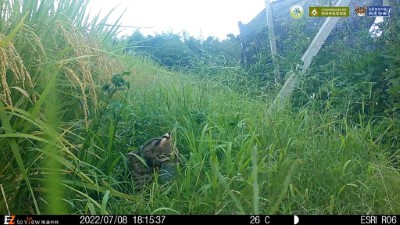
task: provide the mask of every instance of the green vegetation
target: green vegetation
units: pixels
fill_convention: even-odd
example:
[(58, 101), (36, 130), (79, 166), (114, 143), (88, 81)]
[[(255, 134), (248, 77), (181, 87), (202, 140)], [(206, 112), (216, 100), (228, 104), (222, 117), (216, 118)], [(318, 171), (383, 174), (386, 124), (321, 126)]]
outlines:
[[(253, 214), (400, 214), (399, 127), (399, 38), (400, 20), (394, 18), (386, 29), (393, 30), (387, 37), (383, 56), (369, 55), (359, 57), (349, 50), (343, 52), (354, 62), (370, 66), (363, 70), (341, 63), (316, 64), (304, 78), (292, 101), (279, 112), (268, 112), (280, 86), (267, 86), (237, 67), (207, 73), (207, 63), (193, 72), (172, 72), (143, 57), (125, 54), (127, 41), (115, 42), (118, 25), (106, 26), (107, 18), (95, 17), (94, 21), (89, 21), (85, 13), (87, 2), (78, 0), (52, 1), (22, 1), (0, 0), (1, 17), (0, 24), (0, 123), (0, 190), (0, 214), (14, 213), (19, 214)], [(137, 148), (146, 140), (166, 132), (174, 130), (176, 143), (184, 162), (178, 166), (177, 181), (161, 185), (156, 182), (140, 192), (134, 191), (124, 154)], [(386, 94), (385, 105), (378, 110), (372, 108), (373, 99), (380, 91)], [(341, 72), (353, 77), (359, 72), (359, 77), (341, 86)], [(387, 83), (376, 86), (379, 80), (363, 80), (381, 74)], [(384, 68), (376, 67), (381, 57), (387, 58)], [(367, 70), (374, 68), (380, 71)]]
[(170, 33), (165, 33), (161, 34), (144, 36), (138, 30), (128, 37), (122, 38), (122, 40), (127, 42), (127, 46), (125, 52), (138, 56), (142, 56), (149, 58), (168, 69), (177, 70), (204, 75), (204, 74), (211, 75), (220, 74), (222, 70), (229, 68), (238, 66), (241, 56), (241, 46), (239, 37), (232, 34), (228, 34), (226, 39), (221, 41), (214, 37), (209, 37), (205, 40), (200, 40), (186, 34), (181, 35)]

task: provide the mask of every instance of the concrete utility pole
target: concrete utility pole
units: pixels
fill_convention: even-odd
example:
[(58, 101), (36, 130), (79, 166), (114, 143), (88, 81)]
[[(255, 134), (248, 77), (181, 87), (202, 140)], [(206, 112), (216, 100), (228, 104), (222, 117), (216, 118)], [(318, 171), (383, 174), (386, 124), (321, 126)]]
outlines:
[(276, 43), (276, 39), (274, 27), (273, 13), (271, 4), (270, 0), (265, 0), (266, 15), (267, 21), (268, 30), (270, 43), (271, 52), (275, 78), (278, 78), (279, 76), (279, 66), (276, 59), (277, 55), (278, 55)]
[[(317, 54), (331, 32), (334, 27), (337, 23), (340, 17), (328, 17), (325, 21), (304, 54), (301, 59), (303, 62), (303, 70), (304, 70), (308, 69), (314, 56)], [(338, 6), (344, 6), (349, 4), (350, 0), (341, 0), (335, 5)]]

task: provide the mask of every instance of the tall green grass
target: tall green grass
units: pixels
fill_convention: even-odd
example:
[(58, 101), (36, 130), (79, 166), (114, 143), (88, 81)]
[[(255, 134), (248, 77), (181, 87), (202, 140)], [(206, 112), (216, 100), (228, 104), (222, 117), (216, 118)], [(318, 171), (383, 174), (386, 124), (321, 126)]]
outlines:
[(359, 121), (359, 123), (349, 122), (345, 112), (315, 110), (311, 104), (295, 111), (288, 107), (280, 113), (271, 114), (268, 110), (273, 98), (267, 101), (255, 100), (247, 92), (253, 92), (244, 86), (240, 94), (219, 82), (209, 82), (192, 77), (155, 70), (137, 74), (131, 78), (132, 87), (130, 102), (127, 107), (127, 119), (133, 114), (135, 119), (131, 125), (132, 133), (124, 138), (133, 138), (134, 145), (139, 145), (146, 137), (153, 136), (175, 127), (177, 131), (178, 147), (186, 160), (181, 167), (177, 182), (171, 186), (150, 186), (148, 192), (140, 193), (142, 200), (114, 206), (116, 211), (128, 210), (129, 213), (224, 214), (272, 213), (285, 214), (299, 213), (306, 214), (352, 214), (375, 213), (395, 213), (399, 211), (399, 204), (392, 199), (399, 199), (399, 172), (391, 162), (390, 156), (382, 143), (375, 140), (373, 133), (376, 126), (369, 122)]
[(89, 127), (89, 121), (97, 112), (97, 82), (109, 79), (113, 73), (122, 69), (122, 65), (114, 53), (109, 53), (109, 48), (117, 31), (118, 25), (105, 28), (103, 24), (107, 21), (107, 16), (98, 23), (99, 17), (95, 17), (94, 21), (89, 21), (86, 13), (87, 1), (0, 1), (1, 14), (0, 27), (0, 70), (1, 88), (0, 117), (1, 121), (0, 146), (2, 156), (0, 160), (1, 170), (1, 178), (4, 190), (4, 195), (0, 203), (1, 213), (6, 213), (6, 204), (14, 213), (68, 213), (74, 199), (85, 202), (84, 205), (96, 205), (99, 212), (108, 213), (86, 190), (93, 190), (104, 196), (113, 195), (126, 196), (122, 193), (118, 192), (94, 179), (102, 175), (95, 168), (83, 169), (84, 162), (77, 157), (79, 143), (84, 139), (78, 131)]
[[(8, 207), (12, 213), (81, 214), (259, 214), (398, 214), (400, 210), (400, 174), (387, 150), (384, 140), (394, 133), (381, 132), (388, 123), (390, 127), (398, 127), (398, 121), (387, 119), (385, 123), (369, 120), (350, 121), (346, 111), (316, 109), (311, 98), (309, 103), (295, 110), (288, 105), (278, 113), (271, 113), (269, 109), (277, 92), (245, 79), (239, 70), (229, 70), (216, 77), (198, 77), (187, 74), (172, 73), (156, 66), (152, 62), (122, 54), (123, 47), (112, 45), (118, 26), (106, 26), (107, 17), (89, 20), (85, 13), (87, 1), (50, 1), (0, 1), (1, 12), (0, 29), (0, 57), (8, 60), (0, 60), (1, 95), (0, 110), (0, 176), (1, 184), (0, 213), (6, 215)], [(182, 163), (178, 165), (176, 181), (165, 184), (152, 183), (141, 192), (134, 191), (125, 154), (141, 145), (145, 140), (162, 134), (173, 130), (175, 142), (182, 156)], [(131, 75), (123, 76), (127, 83), (111, 94), (104, 87), (112, 82), (112, 75), (125, 71)]]

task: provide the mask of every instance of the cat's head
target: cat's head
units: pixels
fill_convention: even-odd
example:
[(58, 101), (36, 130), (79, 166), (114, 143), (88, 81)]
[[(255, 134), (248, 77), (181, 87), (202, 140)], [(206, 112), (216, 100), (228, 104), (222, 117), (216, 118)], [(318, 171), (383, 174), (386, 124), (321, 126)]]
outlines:
[(173, 146), (171, 142), (171, 136), (169, 132), (168, 132), (163, 135), (159, 137), (154, 138), (147, 141), (140, 149), (142, 154), (143, 154), (148, 151), (149, 151), (156, 155), (157, 154), (168, 155), (172, 154), (174, 150)]
[(166, 154), (170, 154), (172, 152), (171, 141), (171, 137), (169, 133), (168, 132), (166, 133), (160, 137), (156, 138), (154, 144), (154, 151)]

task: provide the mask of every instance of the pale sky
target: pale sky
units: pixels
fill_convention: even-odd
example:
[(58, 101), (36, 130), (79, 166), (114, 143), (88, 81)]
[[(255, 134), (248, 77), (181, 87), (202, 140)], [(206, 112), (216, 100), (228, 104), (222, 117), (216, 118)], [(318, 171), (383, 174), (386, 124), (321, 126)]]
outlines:
[(242, 21), (243, 23), (247, 23), (259, 13), (265, 6), (265, 0), (90, 0), (89, 8), (94, 12), (102, 11), (104, 14), (116, 6), (118, 6), (112, 15), (112, 19), (117, 19), (127, 6), (128, 8), (122, 19), (122, 26), (133, 26), (130, 28), (126, 28), (121, 32), (119, 36), (126, 34), (129, 35), (137, 28), (132, 27), (143, 27), (140, 30), (144, 35), (171, 31), (174, 33), (181, 33), (184, 29), (189, 35), (204, 39), (211, 35), (220, 39), (225, 39), (227, 34), (232, 33), (236, 35), (239, 33), (238, 26), (238, 21)]

